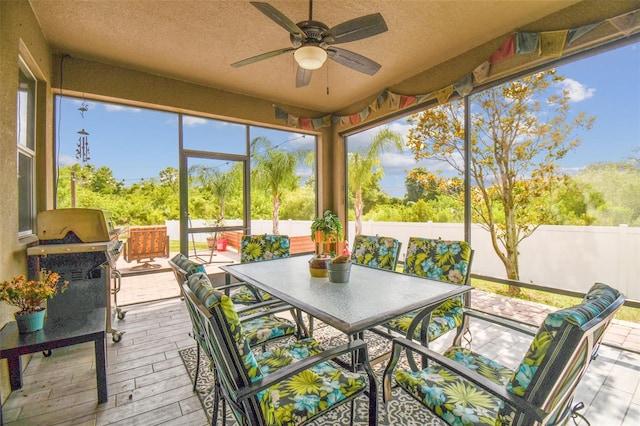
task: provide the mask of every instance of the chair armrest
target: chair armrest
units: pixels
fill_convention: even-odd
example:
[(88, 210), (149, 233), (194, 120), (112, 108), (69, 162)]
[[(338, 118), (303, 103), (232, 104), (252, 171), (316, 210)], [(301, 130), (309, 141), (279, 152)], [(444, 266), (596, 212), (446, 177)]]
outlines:
[(238, 282), (236, 283), (223, 285), (219, 286), (215, 286), (215, 289), (221, 291), (234, 289), (235, 288), (244, 286), (249, 284), (243, 282)]
[(507, 403), (519, 408), (535, 417), (537, 421), (541, 422), (546, 418), (547, 413), (523, 398), (507, 391), (505, 387), (498, 385), (476, 372), (466, 367), (465, 365), (452, 360), (436, 352), (408, 339), (402, 338), (394, 338), (392, 348), (392, 357), (383, 374), (383, 394), (386, 402), (390, 399), (391, 391), (391, 374), (396, 364), (400, 354), (403, 348), (421, 355), (439, 364), (454, 373), (468, 380)]
[(240, 287), (245, 286), (249, 289), (257, 301), (261, 301), (262, 299), (256, 287), (249, 283), (245, 282), (237, 282), (230, 284), (226, 284), (222, 286), (217, 286), (215, 290), (224, 291), (225, 295), (229, 295), (229, 290)]
[(335, 347), (313, 356), (296, 361), (296, 362), (267, 375), (262, 380), (255, 382), (244, 388), (236, 394), (238, 401), (255, 395), (271, 386), (314, 366), (323, 362), (336, 358), (341, 355), (359, 350), (364, 350), (365, 356), (366, 371), (369, 376), (369, 380), (375, 380), (372, 375), (366, 354), (366, 343), (361, 340), (355, 340), (346, 344)]
[(464, 315), (475, 318), (523, 333), (532, 336), (536, 336), (538, 329), (538, 325), (532, 325), (493, 314), (469, 308), (464, 308)]
[[(236, 311), (240, 317), (242, 321), (244, 321), (268, 315), (293, 309), (293, 307), (285, 303), (280, 300), (271, 300), (267, 301), (249, 305), (242, 305), (242, 307), (236, 309)], [(258, 309), (262, 310), (259, 312), (255, 312), (245, 315), (242, 313), (256, 310)]]

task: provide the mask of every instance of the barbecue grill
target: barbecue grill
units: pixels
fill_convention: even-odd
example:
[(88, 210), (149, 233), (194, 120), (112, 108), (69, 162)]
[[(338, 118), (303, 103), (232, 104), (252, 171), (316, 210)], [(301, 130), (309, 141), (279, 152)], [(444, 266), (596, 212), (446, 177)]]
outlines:
[(120, 289), (121, 276), (116, 267), (116, 262), (121, 252), (123, 244), (118, 238), (123, 229), (113, 227), (110, 212), (98, 209), (79, 208), (45, 210), (37, 215), (37, 225), (39, 245), (27, 249), (29, 270), (32, 277), (36, 277), (41, 269), (51, 270), (58, 273), (61, 278), (60, 282), (69, 281), (67, 291), (58, 294), (47, 302), (47, 316), (57, 318), (72, 316), (76, 312), (83, 312), (102, 307), (106, 307), (106, 332), (111, 333), (114, 342), (121, 341), (122, 333), (112, 328), (112, 310), (111, 295), (113, 295), (115, 312), (119, 319), (124, 319), (124, 312), (117, 307), (117, 294)]

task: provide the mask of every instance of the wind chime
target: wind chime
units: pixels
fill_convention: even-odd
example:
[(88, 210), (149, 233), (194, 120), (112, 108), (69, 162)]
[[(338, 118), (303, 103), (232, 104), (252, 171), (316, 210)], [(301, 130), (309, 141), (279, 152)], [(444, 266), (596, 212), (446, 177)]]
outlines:
[[(88, 139), (89, 132), (88, 134), (83, 127), (82, 130), (78, 131), (79, 137), (76, 152), (76, 158), (84, 163), (90, 160), (89, 152)], [(84, 124), (84, 114), (88, 109), (89, 104), (83, 101), (80, 108), (78, 108), (82, 117)]]

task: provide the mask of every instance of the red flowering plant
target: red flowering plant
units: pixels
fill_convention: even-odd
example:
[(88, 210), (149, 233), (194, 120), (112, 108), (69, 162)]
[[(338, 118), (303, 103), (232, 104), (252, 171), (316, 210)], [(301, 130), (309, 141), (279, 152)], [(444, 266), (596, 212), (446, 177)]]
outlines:
[[(58, 282), (60, 278), (59, 274), (51, 271), (40, 270), (40, 280), (27, 280), (24, 275), (15, 276), (12, 280), (0, 282), (0, 300), (19, 308), (18, 314), (33, 313), (42, 309), (41, 305), (45, 300), (53, 298), (56, 294), (58, 290)], [(65, 291), (68, 285), (68, 281), (64, 281), (60, 289), (61, 293)]]

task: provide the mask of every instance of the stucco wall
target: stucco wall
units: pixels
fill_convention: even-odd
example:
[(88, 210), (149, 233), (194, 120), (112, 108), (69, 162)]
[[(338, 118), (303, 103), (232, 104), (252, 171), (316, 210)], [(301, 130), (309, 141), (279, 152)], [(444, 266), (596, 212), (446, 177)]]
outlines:
[[(0, 1), (0, 103), (3, 107), (0, 117), (0, 200), (0, 261), (0, 279), (6, 279), (26, 272), (25, 250), (28, 243), (33, 243), (34, 239), (18, 240), (18, 199), (16, 135), (16, 99), (18, 79), (18, 55), (28, 56), (28, 64), (38, 79), (38, 102), (43, 106), (37, 110), (37, 182), (36, 195), (38, 211), (53, 208), (53, 128), (54, 92), (70, 95), (81, 95), (98, 100), (122, 102), (137, 106), (160, 108), (171, 111), (193, 113), (250, 124), (266, 125), (290, 130), (281, 120), (276, 120), (274, 107), (271, 102), (208, 87), (70, 56), (52, 49), (43, 36), (28, 1)], [(333, 188), (332, 142), (333, 134), (332, 129), (325, 129), (318, 136), (320, 145), (328, 146), (319, 155), (319, 174), (323, 180), (318, 182), (319, 188)], [(14, 310), (4, 303), (0, 303), (0, 328), (12, 319)], [(0, 366), (1, 377), (0, 382), (3, 398), (9, 393), (6, 364), (5, 360)], [(291, 113), (303, 116), (319, 116), (323, 114), (282, 105)], [(332, 208), (330, 196), (319, 200), (319, 208)]]
[[(16, 140), (16, 101), (18, 85), (18, 58), (21, 54), (38, 80), (39, 99), (43, 105), (35, 112), (40, 118), (36, 127), (36, 145), (37, 155), (41, 155), (41, 163), (43, 167), (47, 157), (47, 148), (51, 143), (51, 113), (50, 90), (48, 84), (51, 73), (51, 54), (28, 2), (22, 1), (1, 1), (0, 7), (0, 103), (2, 110), (0, 117), (0, 185), (0, 237), (0, 279), (4, 280), (26, 272), (25, 245), (29, 240), (18, 240), (18, 197)], [(37, 187), (41, 190), (38, 199), (38, 208), (46, 208), (46, 188), (50, 183), (47, 178), (47, 171), (43, 168), (38, 177)], [(1, 361), (0, 370), (2, 378), (0, 382), (3, 398), (9, 393), (6, 359)], [(0, 328), (12, 319), (13, 309), (4, 303), (0, 303)]]

